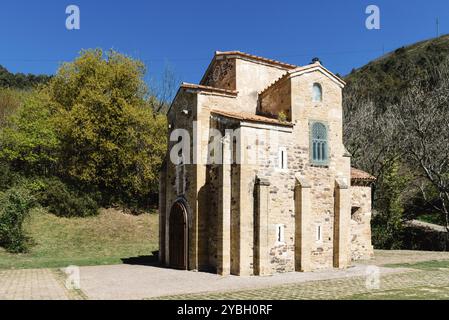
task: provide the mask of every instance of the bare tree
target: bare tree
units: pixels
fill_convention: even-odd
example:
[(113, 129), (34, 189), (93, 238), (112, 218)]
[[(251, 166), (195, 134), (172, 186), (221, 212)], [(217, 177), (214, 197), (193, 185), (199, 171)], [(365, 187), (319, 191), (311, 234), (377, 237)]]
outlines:
[(152, 103), (156, 112), (163, 112), (167, 110), (169, 105), (171, 101), (174, 97), (177, 91), (180, 81), (173, 68), (170, 64), (166, 63), (161, 77), (158, 81), (153, 79), (151, 87), (151, 92), (155, 99), (153, 99)]
[(358, 99), (357, 88), (351, 88), (353, 89), (345, 94), (344, 103), (344, 137), (345, 145), (352, 156), (352, 162), (357, 167), (368, 171), (372, 174), (379, 178), (397, 156), (398, 150), (395, 143), (393, 124), (390, 118), (376, 109), (375, 104), (369, 101), (362, 101)]
[(424, 199), (438, 212), (442, 215), (446, 224), (446, 228), (449, 233), (449, 62), (442, 63), (432, 71), (432, 82), (416, 81), (409, 91), (405, 94), (400, 104), (389, 109), (388, 114), (395, 124), (396, 142), (406, 156), (409, 163), (416, 166), (420, 181), (425, 181), (429, 184), (421, 184), (420, 188)]

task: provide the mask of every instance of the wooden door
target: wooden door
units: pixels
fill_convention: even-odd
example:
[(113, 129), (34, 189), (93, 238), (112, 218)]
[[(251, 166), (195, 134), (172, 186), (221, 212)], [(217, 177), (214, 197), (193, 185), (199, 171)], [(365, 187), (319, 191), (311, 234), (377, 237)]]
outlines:
[(186, 270), (187, 268), (187, 229), (186, 212), (184, 207), (181, 203), (176, 203), (173, 207), (170, 214), (169, 223), (169, 250), (170, 266), (177, 269)]

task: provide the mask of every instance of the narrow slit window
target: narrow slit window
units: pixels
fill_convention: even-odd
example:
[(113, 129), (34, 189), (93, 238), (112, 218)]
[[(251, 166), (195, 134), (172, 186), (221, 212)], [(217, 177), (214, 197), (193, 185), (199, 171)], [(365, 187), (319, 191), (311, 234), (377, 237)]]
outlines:
[(276, 242), (279, 243), (283, 243), (285, 242), (284, 233), (285, 226), (283, 224), (279, 224), (277, 225), (276, 226)]
[(321, 225), (317, 225), (316, 230), (316, 240), (317, 242), (321, 242), (322, 240), (322, 227)]
[(279, 149), (279, 163), (278, 165), (279, 169), (284, 170), (288, 169), (287, 168), (287, 152), (286, 148), (283, 147)]

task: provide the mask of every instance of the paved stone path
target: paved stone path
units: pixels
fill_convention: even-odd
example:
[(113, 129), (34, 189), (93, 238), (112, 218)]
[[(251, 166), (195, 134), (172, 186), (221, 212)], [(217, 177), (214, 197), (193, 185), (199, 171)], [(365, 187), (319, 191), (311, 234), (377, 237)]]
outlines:
[[(324, 300), (349, 299), (353, 298), (360, 299), (360, 296), (367, 295), (368, 298), (375, 298), (375, 294), (383, 294), (391, 292), (394, 298), (398, 298), (398, 296), (394, 296), (395, 290), (403, 292), (409, 289), (416, 290), (420, 288), (427, 290), (436, 290), (440, 288), (444, 288), (443, 295), (439, 294), (438, 299), (449, 299), (449, 270), (444, 271), (417, 271), (394, 274), (385, 274), (381, 276), (378, 288), (368, 287), (366, 277), (356, 277), (337, 279), (317, 281), (252, 290), (239, 291), (229, 292), (180, 295), (161, 297), (156, 298), (163, 300), (238, 300), (242, 299), (247, 300)], [(401, 294), (400, 299), (405, 298)]]
[(66, 300), (79, 298), (77, 294), (66, 289), (62, 281), (63, 279), (56, 270), (44, 269), (26, 269), (22, 270), (0, 270), (0, 299), (5, 300)]
[[(375, 294), (377, 290), (371, 290), (366, 286), (368, 266), (402, 263), (412, 263), (433, 260), (449, 260), (449, 253), (397, 251), (376, 251), (376, 259), (362, 262), (354, 267), (341, 271), (332, 270), (309, 273), (292, 273), (275, 275), (270, 277), (221, 277), (213, 274), (182, 271), (160, 268), (153, 266), (125, 265), (80, 267), (81, 290), (69, 290), (65, 288), (65, 276), (61, 271), (49, 269), (19, 270), (0, 270), (0, 299), (14, 300), (25, 299), (51, 300), (82, 299), (196, 299), (343, 299), (365, 294)], [(380, 267), (380, 287), (382, 292), (402, 289), (423, 287), (425, 290), (439, 292), (438, 297), (445, 296), (449, 299), (449, 269), (426, 271)]]
[[(105, 266), (85, 267), (81, 268), (81, 289), (90, 299), (136, 299), (155, 298), (170, 295), (187, 295), (205, 292), (217, 292), (254, 289), (297, 283), (303, 283), (325, 279), (348, 278), (359, 276), (365, 276), (367, 266), (359, 266), (344, 270), (337, 271), (333, 270), (309, 273), (287, 273), (266, 277), (246, 277), (230, 276), (222, 277), (215, 274), (181, 271), (155, 267), (122, 265), (115, 266)], [(380, 268), (382, 273), (403, 272), (403, 269)]]

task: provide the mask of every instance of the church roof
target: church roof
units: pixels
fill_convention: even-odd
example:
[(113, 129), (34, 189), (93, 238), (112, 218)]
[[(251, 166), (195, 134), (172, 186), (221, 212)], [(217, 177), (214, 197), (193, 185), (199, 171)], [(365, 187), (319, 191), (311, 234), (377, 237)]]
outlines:
[(247, 113), (245, 112), (237, 112), (239, 113), (234, 112), (219, 110), (212, 110), (211, 113), (214, 114), (221, 116), (238, 120), (242, 121), (255, 122), (270, 124), (272, 124), (282, 126), (292, 127), (293, 125), (292, 123), (288, 122), (283, 122), (279, 120), (274, 118), (270, 118), (265, 116)]
[(376, 178), (368, 173), (366, 172), (355, 168), (351, 168), (351, 180), (354, 182), (372, 182), (376, 181)]
[(281, 83), (284, 80), (290, 78), (295, 75), (300, 75), (311, 71), (320, 70), (323, 74), (337, 82), (343, 88), (346, 84), (346, 82), (323, 66), (320, 62), (314, 62), (314, 63), (296, 68), (288, 71), (275, 81), (266, 88), (259, 93), (259, 95), (263, 95), (267, 93), (269, 89), (274, 87)]
[(239, 57), (262, 62), (269, 64), (278, 66), (287, 69), (296, 69), (298, 66), (276, 60), (266, 58), (259, 56), (246, 53), (239, 51), (226, 51), (224, 52), (216, 51), (214, 56), (237, 56)]
[(188, 89), (205, 92), (218, 93), (223, 94), (236, 96), (238, 93), (238, 91), (225, 89), (208, 86), (203, 85), (186, 83), (182, 83), (180, 88)]
[(286, 71), (295, 69), (299, 66), (275, 60), (238, 51), (226, 51), (222, 52), (216, 50), (214, 56), (202, 78), (200, 83), (204, 83), (207, 76), (211, 71), (211, 69), (216, 61), (221, 58), (226, 57), (230, 58), (235, 57), (266, 64), (275, 67), (283, 69)]

